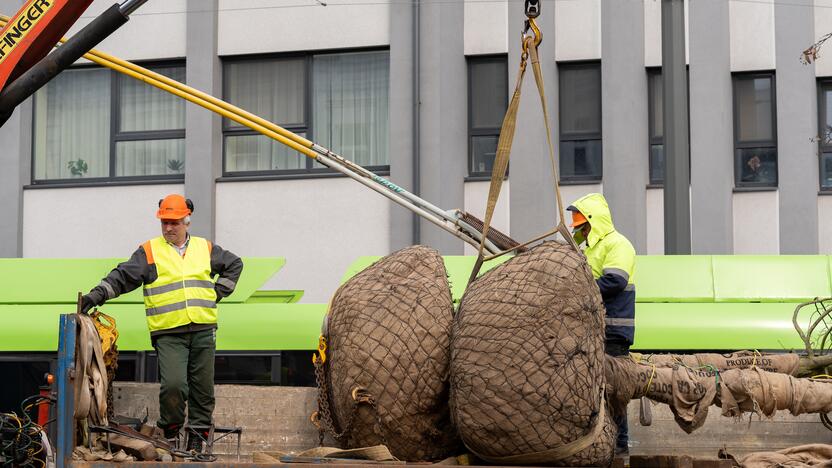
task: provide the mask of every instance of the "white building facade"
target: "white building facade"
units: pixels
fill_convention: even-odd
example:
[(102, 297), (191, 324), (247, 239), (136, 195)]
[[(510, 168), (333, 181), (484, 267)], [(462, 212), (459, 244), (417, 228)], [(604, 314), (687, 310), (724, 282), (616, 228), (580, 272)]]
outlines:
[[(156, 202), (169, 192), (181, 192), (196, 202), (192, 231), (242, 256), (282, 256), (288, 264), (266, 287), (305, 290), (304, 302), (327, 302), (348, 264), (361, 255), (383, 255), (413, 243), (429, 244), (445, 254), (471, 253), (461, 242), (350, 179), (340, 176), (252, 131), (109, 70), (78, 63), (21, 106), (0, 130), (0, 257), (125, 257), (160, 230), (154, 217)], [(96, 48), (165, 74), (231, 102), (328, 147), (446, 209), (462, 208), (482, 217), (499, 127), (517, 71), (524, 2), (518, 0), (400, 1), (378, 0), (154, 0), (137, 10), (126, 25)], [(832, 155), (832, 68), (832, 59), (805, 66), (799, 60), (802, 50), (832, 29), (832, 0), (696, 0), (687, 7), (687, 39), (689, 67), (692, 249), (699, 254), (814, 254), (832, 251)], [(609, 198), (617, 228), (632, 240), (639, 254), (663, 254), (660, 0), (543, 0), (541, 56), (564, 198), (568, 202), (595, 190)], [(536, 90), (527, 76), (508, 179), (495, 214), (495, 226), (521, 241), (550, 229), (556, 220), (550, 168)], [(113, 2), (96, 0), (71, 32), (76, 31)], [(10, 15), (22, 4), (21, 0), (0, 0), (0, 12)]]

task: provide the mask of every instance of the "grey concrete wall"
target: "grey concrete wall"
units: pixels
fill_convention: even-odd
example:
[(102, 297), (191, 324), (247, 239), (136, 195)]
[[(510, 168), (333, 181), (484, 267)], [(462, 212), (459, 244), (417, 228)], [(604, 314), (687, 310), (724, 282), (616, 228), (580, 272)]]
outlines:
[[(418, 109), (414, 99), (414, 71), (418, 65), (414, 55), (414, 35), (419, 7), (419, 2), (404, 2), (390, 4), (390, 55), (389, 146), (390, 178), (393, 182), (409, 191), (414, 192), (414, 171), (413, 165), (414, 143), (414, 111)], [(416, 219), (411, 211), (391, 202), (390, 223), (390, 250), (397, 250), (415, 243), (414, 234), (414, 223)]]
[(819, 174), (817, 145), (812, 138), (818, 135), (817, 112), (817, 89), (814, 65), (802, 65), (795, 55), (795, 51), (801, 51), (814, 41), (814, 8), (801, 8), (775, 3), (774, 8), (775, 19), (776, 91), (779, 197), (779, 226), (780, 254), (818, 254), (818, 220), (817, 199)]
[(611, 209), (616, 229), (629, 239), (639, 254), (645, 253), (647, 244), (646, 195), (649, 162), (648, 129), (647, 76), (644, 66), (644, 13), (642, 2), (623, 2), (616, 0), (604, 0), (601, 5), (602, 51), (602, 133), (603, 155), (603, 190)]
[(31, 180), (32, 114), (32, 103), (30, 98), (19, 106), (8, 121), (0, 129), (0, 140), (4, 148), (0, 152), (0, 185), (0, 250), (0, 257), (21, 257), (23, 250), (23, 186), (29, 184)]
[(691, 246), (693, 254), (729, 254), (733, 252), (733, 119), (732, 88), (730, 68), (729, 4), (721, 0), (698, 0), (689, 3), (689, 58), (691, 173)]
[[(659, 404), (652, 406), (653, 424), (647, 427), (639, 425), (638, 402), (631, 402), (628, 408), (631, 455), (671, 454), (715, 457), (719, 448), (726, 447), (732, 455), (764, 450), (775, 450), (808, 443), (832, 443), (832, 433), (824, 428), (816, 415), (810, 414), (794, 417), (783, 411), (779, 412), (771, 419), (745, 418), (740, 422), (721, 416), (719, 408), (711, 407), (705, 425), (691, 434), (687, 434), (676, 424), (668, 406)], [(216, 403), (214, 418), (216, 426), (243, 427), (242, 448), (242, 461), (250, 461), (251, 452), (301, 451), (318, 445), (318, 432), (309, 420), (310, 414), (317, 409), (317, 388), (215, 385)], [(141, 418), (148, 412), (150, 424), (154, 424), (158, 417), (158, 384), (117, 383), (114, 387), (114, 406), (116, 414)], [(237, 447), (229, 441), (216, 444), (214, 452), (227, 461)], [(328, 436), (324, 444), (334, 447), (334, 441)]]
[[(318, 430), (310, 421), (310, 415), (317, 410), (317, 389), (304, 387), (272, 387), (229, 385), (215, 385), (216, 408), (213, 414), (215, 427), (242, 427), (241, 450), (241, 461), (251, 461), (252, 452), (301, 451), (316, 447), (318, 443)], [(154, 425), (159, 416), (159, 384), (117, 382), (114, 386), (113, 397), (115, 414), (142, 419), (148, 414), (148, 424)], [(229, 460), (236, 451), (236, 436), (231, 436), (215, 444), (214, 451), (221, 459)], [(324, 443), (329, 446), (335, 446), (334, 440), (327, 436)]]
[(639, 421), (639, 403), (633, 400), (628, 407), (628, 414), (631, 455), (687, 455), (698, 457), (716, 458), (720, 449), (724, 448), (733, 455), (738, 455), (761, 451), (778, 450), (799, 445), (814, 443), (829, 444), (832, 440), (832, 432), (824, 428), (816, 414), (806, 414), (796, 417), (782, 411), (775, 414), (773, 418), (769, 419), (746, 415), (740, 421), (722, 416), (720, 408), (710, 407), (706, 421), (701, 428), (690, 434), (685, 433), (676, 423), (673, 415), (667, 406), (661, 404), (652, 406), (653, 422), (651, 426), (640, 426)]
[[(216, 202), (215, 179), (221, 175), (222, 167), (222, 144), (221, 121), (219, 116), (205, 109), (189, 103), (186, 109), (186, 131), (185, 146), (186, 156), (185, 179), (185, 195), (193, 200), (195, 207), (191, 230), (194, 234), (212, 239), (215, 234)], [(221, 96), (221, 71), (219, 59), (217, 55), (218, 15), (218, 0), (188, 0), (186, 19), (186, 79), (189, 86), (216, 96)]]
[[(549, 156), (540, 102), (530, 66), (526, 73), (517, 120), (517, 127), (510, 160), (510, 231), (513, 238), (522, 242), (552, 229), (558, 221), (555, 196), (553, 188), (554, 181)], [(544, 34), (544, 39), (539, 48), (540, 64), (544, 79), (553, 140), (557, 157), (558, 128), (557, 124), (558, 102), (558, 85), (557, 64), (555, 60), (555, 0), (542, 0), (542, 14), (537, 23)], [(508, 21), (510, 34), (508, 47), (509, 97), (513, 91), (517, 77), (521, 51), (520, 37), (516, 32), (522, 25), (525, 17), (521, 3), (509, 4)], [(564, 204), (568, 204), (571, 200), (564, 199)]]
[[(462, 25), (464, 20), (464, 2), (422, 2), (419, 37), (420, 57), (420, 147), (420, 193), (422, 197), (444, 209), (461, 208), (464, 204), (464, 178), (466, 174), (467, 134), (467, 86)], [(463, 253), (463, 243), (427, 221), (420, 220), (420, 243), (436, 248), (444, 255)]]
[[(3, 147), (0, 156), (0, 214), (0, 257), (22, 257), (23, 194), (22, 187), (31, 181), (31, 135), (32, 109), (31, 98), (21, 105), (0, 129), (0, 141)], [(0, 0), (0, 12), (11, 17), (22, 6), (23, 0)]]

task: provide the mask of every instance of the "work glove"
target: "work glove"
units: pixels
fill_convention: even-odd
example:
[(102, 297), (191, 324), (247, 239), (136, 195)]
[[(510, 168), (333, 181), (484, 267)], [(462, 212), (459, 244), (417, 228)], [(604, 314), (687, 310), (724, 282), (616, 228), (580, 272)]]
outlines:
[(82, 297), (82, 303), (81, 312), (85, 314), (88, 314), (92, 308), (96, 305), (94, 301), (90, 296), (91, 295), (85, 295), (83, 296)]

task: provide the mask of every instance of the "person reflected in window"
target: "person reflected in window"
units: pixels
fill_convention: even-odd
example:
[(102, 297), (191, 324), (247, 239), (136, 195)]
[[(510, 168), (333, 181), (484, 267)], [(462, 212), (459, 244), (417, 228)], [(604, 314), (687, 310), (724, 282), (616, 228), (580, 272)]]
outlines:
[(748, 158), (745, 163), (742, 178), (742, 182), (760, 182), (765, 180), (762, 176), (763, 169), (762, 166), (762, 161), (758, 155), (755, 154)]

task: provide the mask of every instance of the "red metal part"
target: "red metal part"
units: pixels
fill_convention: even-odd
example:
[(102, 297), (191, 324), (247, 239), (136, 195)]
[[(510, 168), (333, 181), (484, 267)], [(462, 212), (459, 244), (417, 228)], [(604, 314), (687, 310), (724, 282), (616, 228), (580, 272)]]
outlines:
[(58, 41), (77, 20), (93, 0), (28, 0), (0, 32), (0, 90), (48, 54)]
[[(49, 405), (47, 401), (38, 402), (37, 424), (42, 427), (46, 425), (49, 419)], [(41, 386), (39, 389), (39, 395), (45, 397), (49, 397), (51, 393), (51, 386)]]

